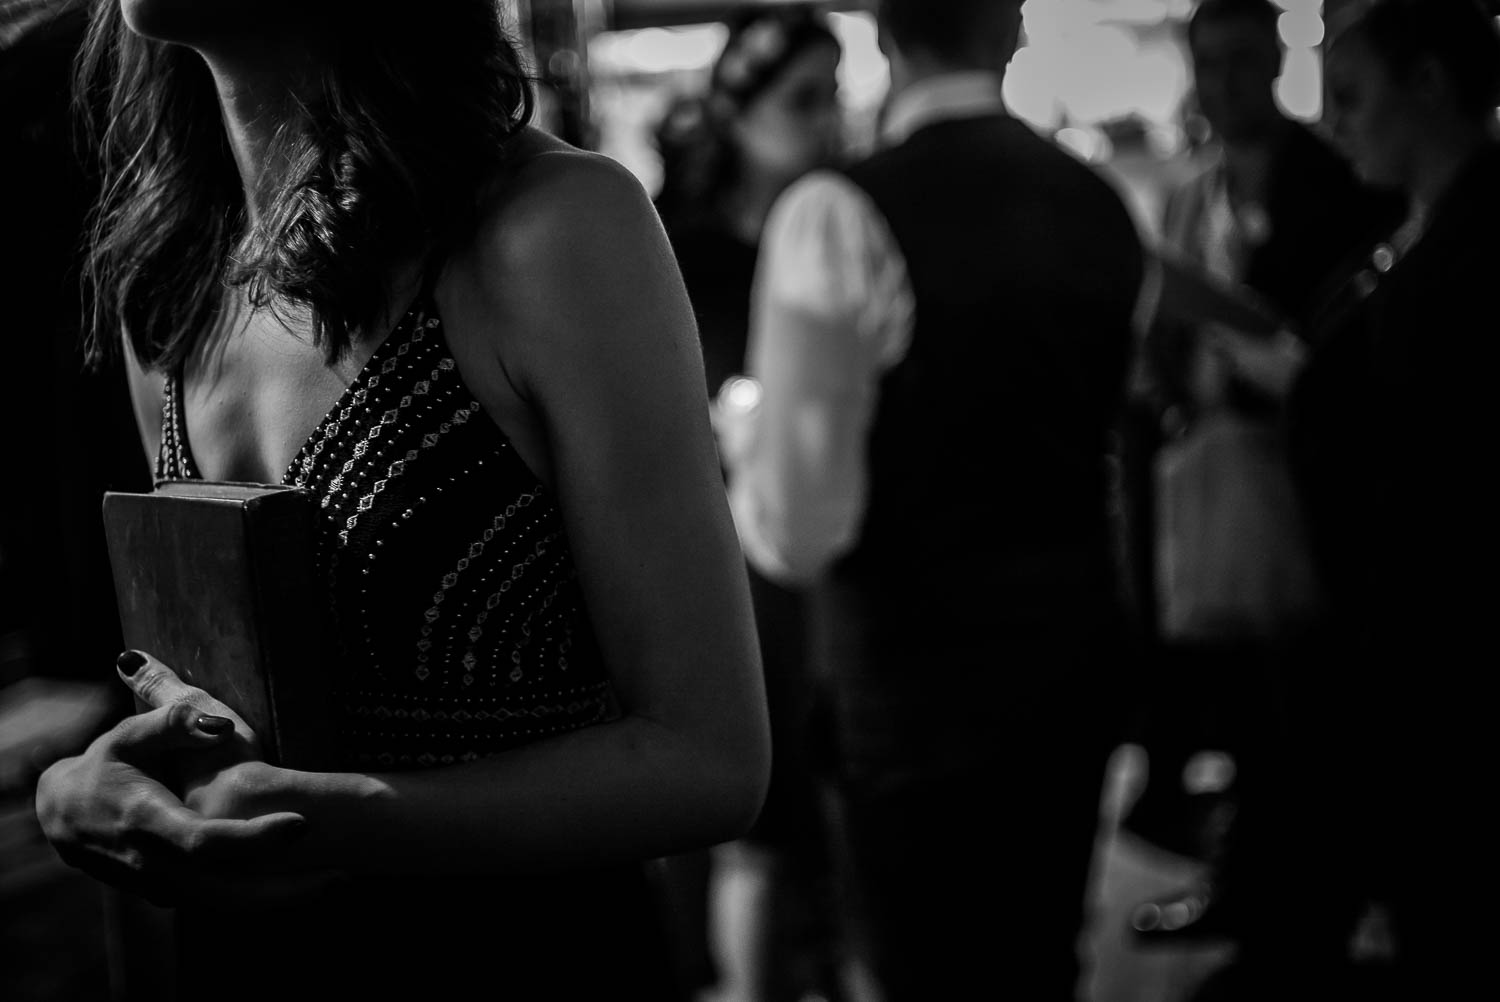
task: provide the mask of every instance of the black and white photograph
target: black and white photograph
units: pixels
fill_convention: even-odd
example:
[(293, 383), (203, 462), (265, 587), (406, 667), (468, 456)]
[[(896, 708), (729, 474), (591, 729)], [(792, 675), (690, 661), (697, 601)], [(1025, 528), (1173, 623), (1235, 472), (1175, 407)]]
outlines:
[(0, 358), (0, 1001), (11, 1002), (1447, 1002), (1488, 996), (1500, 915), (1486, 632), (1499, 564), (1490, 476), (1500, 313), (1500, 0), (0, 0)]

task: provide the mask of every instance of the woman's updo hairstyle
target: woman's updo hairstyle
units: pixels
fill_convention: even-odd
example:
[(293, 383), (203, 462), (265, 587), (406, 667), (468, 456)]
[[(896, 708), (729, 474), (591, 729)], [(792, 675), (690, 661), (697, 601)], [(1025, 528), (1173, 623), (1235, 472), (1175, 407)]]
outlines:
[(837, 47), (839, 43), (825, 14), (812, 5), (787, 5), (745, 8), (727, 19), (729, 34), (710, 71), (707, 93), (675, 98), (655, 131), (656, 146), (662, 158), (663, 182), (655, 204), (669, 225), (702, 215), (712, 215), (720, 197), (737, 183), (739, 167), (730, 133), (730, 122), (764, 92), (801, 53), (820, 45)]

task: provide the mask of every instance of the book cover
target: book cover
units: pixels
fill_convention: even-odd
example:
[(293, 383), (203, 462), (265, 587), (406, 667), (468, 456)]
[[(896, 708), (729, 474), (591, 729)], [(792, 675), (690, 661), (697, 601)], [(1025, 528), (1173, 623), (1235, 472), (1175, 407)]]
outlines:
[(151, 653), (191, 684), (199, 686), (235, 709), (258, 734), (268, 761), (290, 768), (317, 770), (334, 768), (330, 735), (329, 674), (334, 647), (328, 623), (326, 590), (316, 571), (316, 504), (310, 492), (290, 487), (196, 481), (166, 481), (149, 493), (106, 492), (103, 515), (125, 646)]

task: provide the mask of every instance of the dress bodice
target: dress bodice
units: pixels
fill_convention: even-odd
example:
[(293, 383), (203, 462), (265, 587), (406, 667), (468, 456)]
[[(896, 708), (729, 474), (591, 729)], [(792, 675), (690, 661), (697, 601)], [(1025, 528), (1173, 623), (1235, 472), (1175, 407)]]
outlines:
[[(313, 492), (320, 510), (317, 563), (327, 582), (327, 606), (318, 613), (332, 617), (340, 651), (333, 678), (339, 748), (346, 767), (415, 768), (465, 761), (606, 719), (613, 703), (589, 622), (556, 498), (536, 477), (461, 380), (431, 295), (423, 293), (334, 404), (291, 462), (281, 482)], [(180, 370), (167, 379), (157, 480), (199, 478), (187, 438)]]

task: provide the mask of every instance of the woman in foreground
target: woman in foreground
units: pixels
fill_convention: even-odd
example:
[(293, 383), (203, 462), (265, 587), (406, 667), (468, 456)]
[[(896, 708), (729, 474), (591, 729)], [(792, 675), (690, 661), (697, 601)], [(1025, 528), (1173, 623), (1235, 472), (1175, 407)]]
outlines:
[[(82, 99), (99, 113), (107, 180), (91, 255), (97, 352), (126, 358), (141, 435), (161, 477), (279, 483), (311, 489), (323, 505), (318, 558), (341, 651), (332, 671), (342, 772), (300, 773), (254, 760), (252, 737), (215, 719), (234, 715), (148, 657), (122, 655), (121, 672), (155, 709), (127, 720), (41, 777), (36, 804), (45, 832), (68, 861), (116, 885), (180, 907), (184, 986), (211, 977), (216, 995), (286, 991), (288, 972), (340, 990), (485, 986), (506, 997), (575, 997), (607, 989), (656, 998), (668, 971), (640, 861), (738, 836), (755, 818), (765, 790), (769, 752), (759, 661), (742, 557), (724, 499), (693, 320), (671, 253), (647, 196), (621, 167), (529, 129), (530, 95), (492, 0), (453, 0), (398, 19), (383, 5), (100, 0), (81, 72)], [(227, 742), (247, 752), (187, 791), (162, 780)]]

